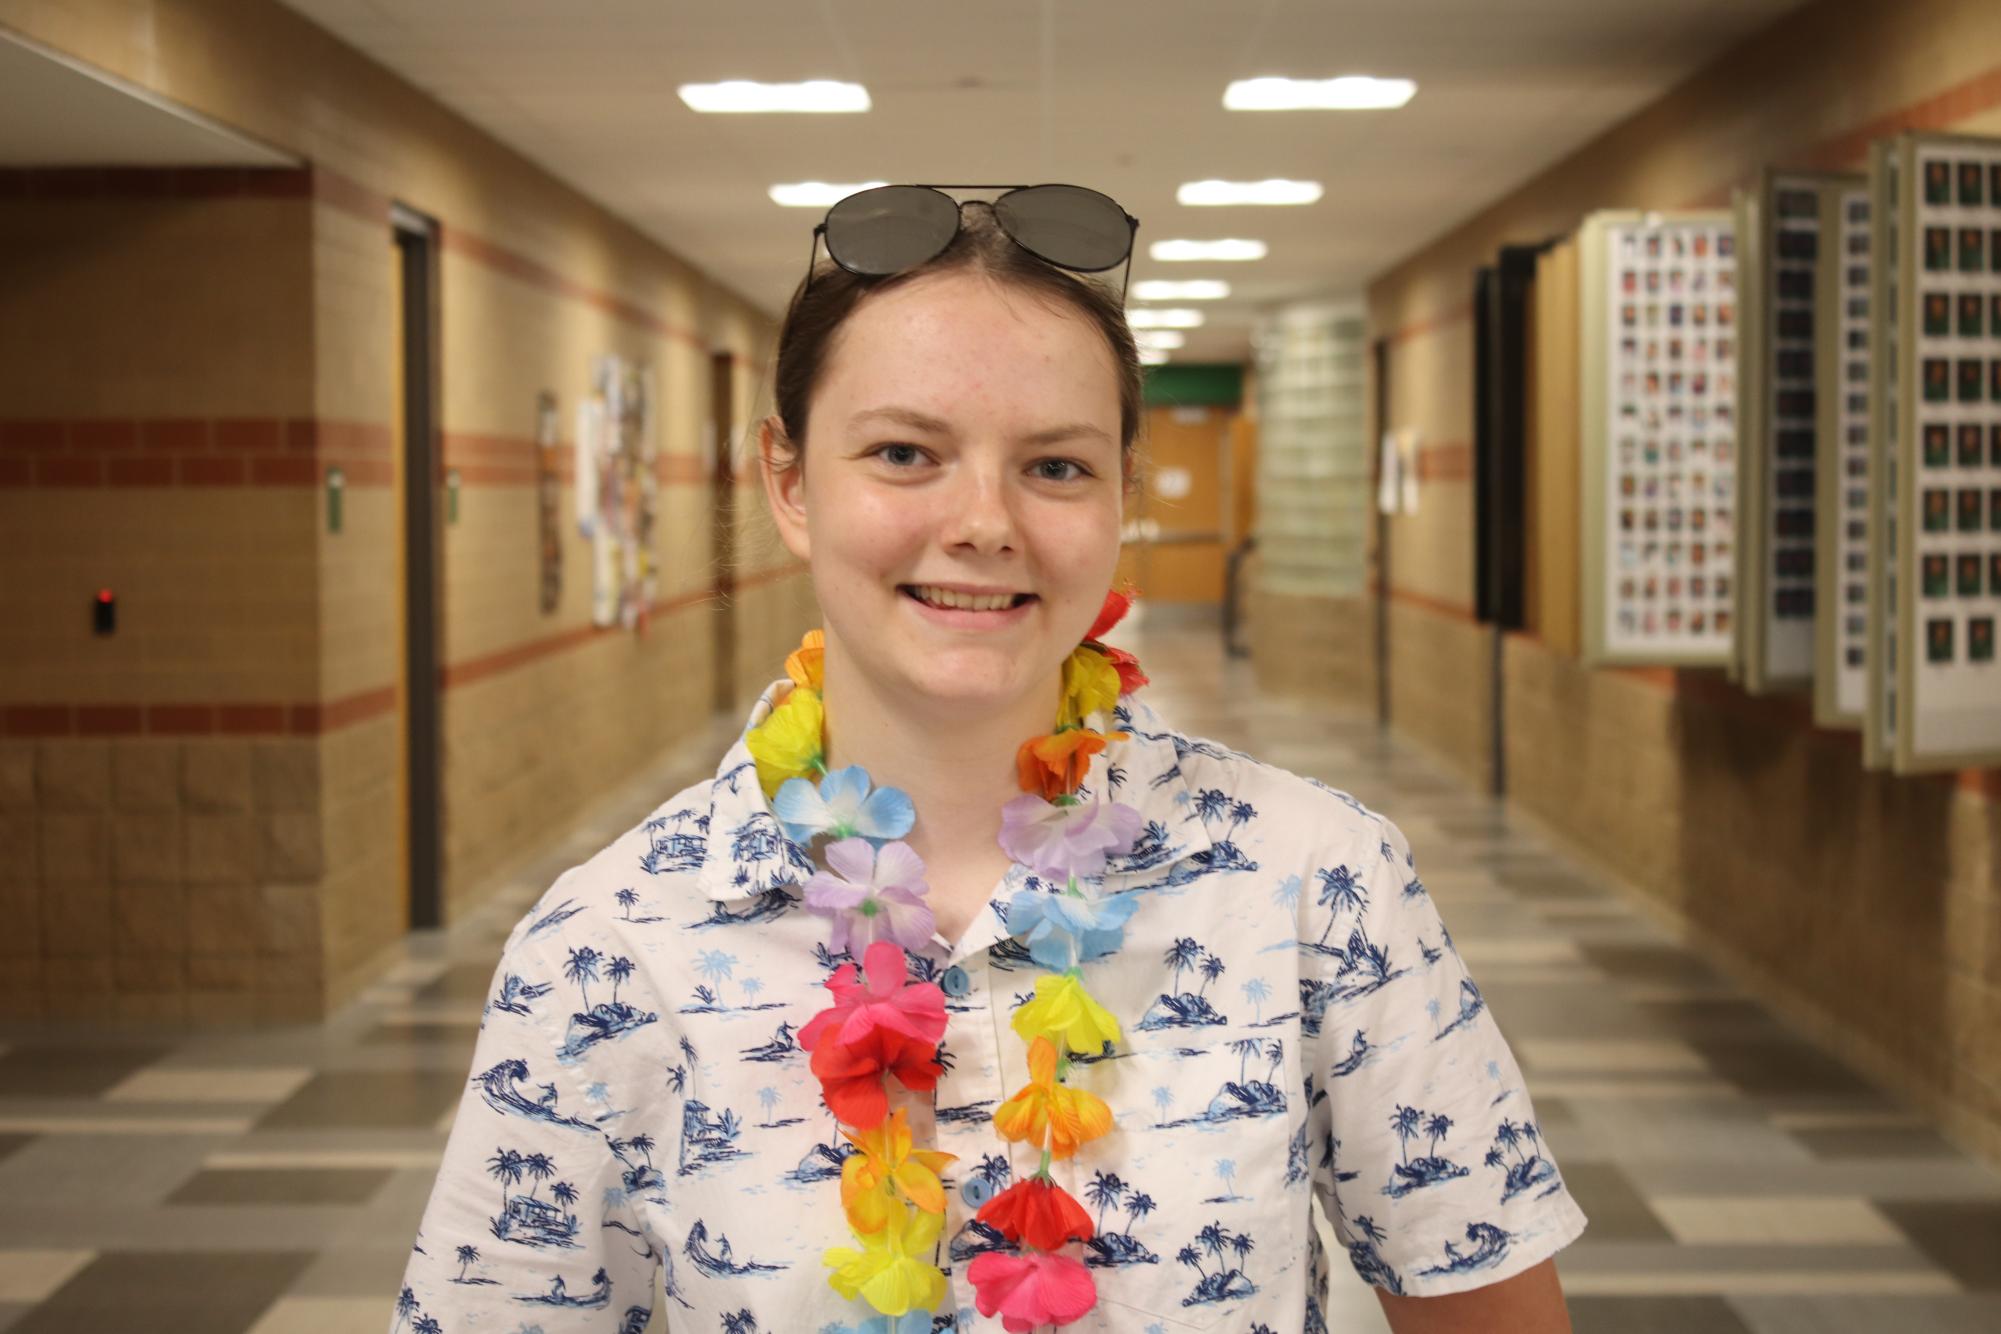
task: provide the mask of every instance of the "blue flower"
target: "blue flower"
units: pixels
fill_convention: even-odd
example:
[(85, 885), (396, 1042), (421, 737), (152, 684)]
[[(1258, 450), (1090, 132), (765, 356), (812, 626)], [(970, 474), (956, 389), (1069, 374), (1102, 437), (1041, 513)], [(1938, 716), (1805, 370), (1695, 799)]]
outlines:
[(861, 766), (848, 766), (828, 772), (816, 787), (808, 778), (789, 778), (779, 788), (771, 804), (789, 839), (803, 847), (821, 833), (835, 839), (861, 836), (878, 846), (908, 833), (915, 822), (914, 806), (907, 795), (899, 789), (886, 787), (870, 792), (870, 777)]
[(1129, 894), (1096, 898), (1023, 890), (1012, 897), (1007, 910), (1007, 922), (1011, 935), (1024, 936), (1032, 959), (1043, 967), (1058, 971), (1110, 955), (1122, 947), (1124, 925), (1138, 907), (1138, 896)]
[(874, 1315), (857, 1327), (856, 1334), (930, 1334), (933, 1322), (932, 1312), (914, 1309), (898, 1317), (883, 1315)]

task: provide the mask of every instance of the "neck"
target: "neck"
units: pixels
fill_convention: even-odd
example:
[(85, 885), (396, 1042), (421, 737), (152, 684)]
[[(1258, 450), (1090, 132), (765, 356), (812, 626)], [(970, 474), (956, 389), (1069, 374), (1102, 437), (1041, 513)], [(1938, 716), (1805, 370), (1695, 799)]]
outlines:
[(918, 821), (907, 840), (926, 862), (972, 861), (997, 848), (1001, 806), (1020, 793), (1015, 757), (1022, 742), (1052, 730), (1060, 697), (1060, 672), (1051, 675), (1045, 687), (1002, 705), (986, 707), (895, 694), (853, 668), (830, 638), (824, 666), (825, 750), (829, 769), (860, 764), (875, 787), (895, 787), (907, 792), (916, 808)]

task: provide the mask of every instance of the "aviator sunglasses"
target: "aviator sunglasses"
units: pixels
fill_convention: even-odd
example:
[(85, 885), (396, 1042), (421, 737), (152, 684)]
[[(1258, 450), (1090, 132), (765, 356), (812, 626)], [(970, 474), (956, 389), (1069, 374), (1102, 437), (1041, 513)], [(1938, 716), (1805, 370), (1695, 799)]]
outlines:
[[(1125, 264), (1120, 296), (1123, 300), (1138, 221), (1106, 194), (1069, 184), (1016, 185), (908, 185), (879, 186), (844, 197), (831, 208), (814, 231), (815, 250), (823, 237), (830, 257), (844, 270), (865, 277), (884, 277), (916, 267), (943, 252), (959, 233), (964, 203), (946, 194), (945, 190), (1003, 190), (989, 205), (1002, 231), (1019, 247), (1056, 267), (1093, 274)], [(814, 266), (809, 255), (808, 291)]]

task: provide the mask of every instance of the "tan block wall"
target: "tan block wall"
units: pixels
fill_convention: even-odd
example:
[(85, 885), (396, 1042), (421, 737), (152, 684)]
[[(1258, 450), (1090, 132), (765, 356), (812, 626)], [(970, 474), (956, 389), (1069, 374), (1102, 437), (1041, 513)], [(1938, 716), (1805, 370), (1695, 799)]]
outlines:
[(1271, 592), (1260, 586), (1253, 572), (1245, 572), (1246, 619), (1239, 638), (1249, 649), (1259, 690), (1330, 702), (1372, 715), (1377, 708), (1375, 659), (1377, 635), (1372, 601), (1324, 598)]
[(1861, 769), (1854, 736), (1812, 729), (1715, 681), (1686, 677), (1678, 693), (1636, 674), (1592, 672), (1524, 637), (1511, 637), (1507, 650), (1510, 795), (1679, 915), (1705, 947), (1856, 1063), (1940, 1117), (1955, 1136), (1992, 1158), (2001, 1151), (2001, 870), (1994, 862), (1995, 805), (1952, 781), (1902, 779)]
[[(323, 465), (390, 440), (397, 416), (396, 290), (387, 203), (398, 199), (440, 222), (438, 376), (445, 465), (466, 470), (458, 522), (441, 531), (447, 908), (461, 912), (495, 872), (654, 752), (705, 721), (714, 691), (710, 486), (697, 478), (710, 438), (709, 355), (727, 349), (754, 366), (772, 332), (766, 317), (600, 208), (279, 4), (154, 0), (81, 8), (0, 1), (0, 24), (287, 150), (311, 163), (312, 196), (200, 204), (169, 200), (152, 230), (134, 229), (125, 202), (92, 219), (0, 215), (0, 247), (26, 226), (62, 258), (40, 298), (78, 312), (81, 328), (36, 344), (40, 356), (74, 364), (84, 397), (40, 406), (0, 382), (9, 413), (261, 414), (318, 429), (314, 484), (243, 492), (0, 490), (0, 527), (30, 535), (54, 593), (31, 614), (88, 629), (75, 586), (121, 587), (121, 644), (142, 633), (200, 639), (211, 608), (247, 641), (209, 660), (149, 654), (145, 689), (6, 645), (0, 705), (96, 699), (277, 698), (325, 710), (324, 731), (295, 738), (216, 738), (220, 755), (283, 753), (305, 808), (204, 806), (185, 775), (236, 762), (204, 757), (205, 739), (164, 740), (181, 794), (171, 830), (156, 817), (125, 836), (132, 846), (172, 847), (182, 877), (151, 917), (182, 911), (178, 964), (119, 965), (115, 808), (47, 806), (91, 752), (68, 740), (10, 740), (0, 751), (0, 830), (21, 836), (0, 859), (0, 904), (26, 910), (37, 930), (5, 947), (35, 965), (0, 970), (0, 1006), (27, 1013), (309, 1013), (350, 992), (406, 930), (400, 713), (380, 711), (401, 676), (400, 531), (390, 460), (350, 464), (342, 533), (327, 532)], [(553, 614), (539, 610), (533, 488), (523, 479), (473, 475), (487, 461), (532, 472), (537, 390), (558, 394), (566, 445), (597, 354), (634, 358), (655, 370), (660, 448), (671, 457), (659, 509), (660, 605), (644, 636), (589, 630), (589, 568), (564, 485), (564, 593)], [(113, 336), (113, 288), (146, 294), (177, 278), (156, 256), (197, 254), (226, 251), (241, 270), (183, 296), (160, 344), (183, 359), (128, 387), (105, 368), (140, 364)], [(744, 590), (743, 676), (763, 682), (811, 618), (804, 579), (781, 563)], [(185, 548), (191, 571), (97, 573), (107, 530), (148, 559)], [(49, 940), (92, 961), (63, 969), (42, 966)], [(215, 305), (239, 289), (263, 303), (251, 317)], [(264, 362), (232, 356), (215, 336), (226, 325)], [(172, 594), (178, 623), (151, 627), (146, 609)], [(54, 383), (41, 365), (15, 366), (24, 382)], [(79, 893), (45, 895), (46, 867)], [(742, 418), (758, 382), (744, 375)]]

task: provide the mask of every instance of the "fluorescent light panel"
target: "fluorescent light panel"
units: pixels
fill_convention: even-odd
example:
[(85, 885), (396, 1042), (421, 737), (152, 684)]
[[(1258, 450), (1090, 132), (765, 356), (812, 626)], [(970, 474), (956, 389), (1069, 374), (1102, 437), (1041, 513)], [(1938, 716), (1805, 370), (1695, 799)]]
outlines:
[(1171, 354), (1167, 351), (1141, 348), (1137, 358), (1142, 365), (1159, 365), (1169, 363)]
[(1180, 348), (1185, 345), (1185, 337), (1182, 333), (1171, 330), (1138, 330), (1134, 335), (1136, 345), (1142, 350), (1167, 351)]
[(814, 181), (770, 186), (768, 195), (778, 205), (789, 207), (830, 207), (849, 195), (887, 184), (879, 181), (854, 184), (836, 184)]
[(1150, 259), (1163, 262), (1250, 261), (1264, 258), (1268, 249), (1262, 241), (1247, 239), (1198, 240), (1176, 239), (1151, 243), (1149, 250)]
[(1405, 105), (1416, 92), (1416, 83), (1407, 79), (1351, 75), (1319, 80), (1266, 77), (1234, 81), (1227, 86), (1222, 104), (1229, 110), (1286, 110), (1311, 109), (1339, 110), (1392, 109)]
[(1321, 199), (1324, 192), (1322, 184), (1315, 181), (1299, 181), (1276, 178), (1252, 182), (1232, 182), (1212, 179), (1185, 183), (1178, 187), (1176, 202), (1188, 206), (1281, 205), (1309, 205)]
[(1199, 327), (1205, 322), (1205, 314), (1199, 310), (1184, 308), (1135, 308), (1127, 311), (1128, 324), (1134, 329), (1185, 329)]
[(733, 80), (710, 84), (683, 84), (677, 90), (684, 103), (699, 113), (850, 113), (870, 111), (871, 101), (864, 85), (828, 80), (811, 80), (797, 83), (769, 84), (743, 80)]
[(1144, 280), (1133, 283), (1133, 299), (1143, 301), (1222, 300), (1230, 295), (1229, 283), (1219, 280)]

